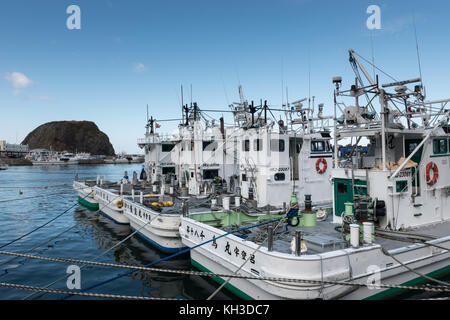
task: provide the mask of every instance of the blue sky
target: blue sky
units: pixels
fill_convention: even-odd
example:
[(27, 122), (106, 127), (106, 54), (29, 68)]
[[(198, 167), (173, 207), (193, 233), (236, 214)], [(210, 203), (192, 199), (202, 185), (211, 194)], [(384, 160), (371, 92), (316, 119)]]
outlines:
[[(328, 112), (332, 111), (333, 91), (332, 76), (341, 75), (347, 88), (355, 79), (348, 61), (348, 49), (352, 48), (368, 59), (372, 60), (372, 38), (375, 63), (397, 78), (407, 79), (419, 76), (413, 24), (415, 14), (424, 81), (430, 100), (450, 97), (450, 18), (450, 3), (446, 1), (374, 1), (349, 0), (341, 1), (278, 0), (211, 1), (65, 0), (1, 0), (0, 5), (0, 108), (1, 112), (0, 139), (21, 142), (30, 131), (45, 122), (64, 120), (93, 120), (110, 138), (116, 152), (139, 152), (136, 141), (145, 131), (146, 105), (149, 104), (150, 114), (159, 119), (180, 117), (180, 84), (184, 85), (186, 101), (190, 100), (188, 86), (193, 85), (193, 99), (203, 108), (226, 109), (229, 102), (238, 101), (237, 85), (241, 82), (248, 100), (267, 100), (272, 105), (280, 105), (282, 100), (282, 83), (288, 87), (290, 101), (308, 96), (308, 71), (311, 64), (311, 95), (316, 96), (316, 103), (324, 103)], [(381, 30), (369, 31), (366, 27), (368, 5), (378, 5), (381, 9)], [(81, 8), (81, 30), (68, 30), (66, 8), (73, 3)], [(161, 131), (173, 131), (177, 123), (162, 123)]]

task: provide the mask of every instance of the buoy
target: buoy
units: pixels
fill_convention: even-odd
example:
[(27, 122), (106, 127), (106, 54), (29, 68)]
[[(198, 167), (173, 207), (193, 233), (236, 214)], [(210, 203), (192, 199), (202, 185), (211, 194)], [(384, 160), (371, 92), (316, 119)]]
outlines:
[[(326, 172), (327, 168), (327, 161), (323, 158), (319, 158), (316, 162), (316, 171), (320, 174), (322, 174)], [(320, 164), (323, 164), (323, 167), (321, 168), (320, 169)]]
[[(437, 165), (433, 162), (429, 162), (426, 167), (426, 181), (429, 186), (433, 186), (437, 182), (439, 175), (439, 171)], [(430, 175), (430, 171), (432, 170), (433, 172), (433, 176), (431, 179)]]

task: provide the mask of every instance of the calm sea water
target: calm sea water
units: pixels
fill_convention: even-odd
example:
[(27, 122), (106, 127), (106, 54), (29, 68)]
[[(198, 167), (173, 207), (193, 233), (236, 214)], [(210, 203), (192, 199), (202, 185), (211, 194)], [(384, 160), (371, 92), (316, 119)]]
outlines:
[[(42, 225), (77, 203), (77, 196), (72, 186), (74, 176), (77, 172), (80, 179), (95, 179), (97, 174), (106, 175), (108, 180), (117, 180), (122, 179), (125, 169), (131, 177), (133, 170), (140, 174), (141, 164), (126, 165), (9, 167), (7, 171), (0, 171), (0, 247)], [(77, 204), (76, 206), (48, 225), (18, 241), (0, 250), (23, 253), (41, 244), (29, 254), (37, 255), (88, 260), (92, 260), (132, 233), (129, 226), (120, 226), (108, 219)], [(140, 271), (93, 289), (89, 292), (136, 296), (184, 299), (205, 299), (216, 289), (216, 285), (199, 276), (160, 274)], [(24, 258), (17, 258), (11, 261), (11, 256), (0, 255), (0, 282), (43, 287), (66, 275), (68, 264)], [(152, 247), (139, 237), (134, 236), (96, 261), (134, 265), (145, 265), (167, 256)], [(129, 270), (101, 267), (84, 267), (81, 271), (81, 289), (86, 288)], [(191, 269), (189, 255), (160, 263), (156, 267), (187, 270)], [(0, 299), (23, 299), (33, 292), (0, 287)], [(48, 293), (44, 294), (38, 293), (29, 299), (61, 299), (61, 295)], [(67, 290), (66, 278), (50, 287)], [(217, 294), (217, 299), (234, 299), (227, 291)], [(48, 243), (40, 245), (73, 226), (74, 227)], [(91, 299), (87, 297), (74, 297), (69, 299)], [(32, 199), (23, 199), (36, 196), (40, 197)]]
[[(77, 172), (80, 179), (95, 179), (97, 174), (106, 175), (108, 180), (122, 179), (125, 169), (131, 177), (133, 171), (140, 173), (142, 165), (124, 165), (20, 167), (10, 167), (5, 171), (0, 171), (0, 247), (42, 225), (77, 203), (77, 194), (72, 188), (73, 177)], [(23, 253), (37, 246), (30, 254), (54, 257), (61, 257), (86, 260), (92, 260), (132, 233), (128, 226), (120, 226), (108, 219), (79, 205), (76, 206), (48, 225), (18, 241), (0, 250)], [(91, 290), (90, 292), (137, 296), (184, 299), (206, 299), (218, 286), (210, 281), (198, 276), (161, 274), (139, 271)], [(13, 260), (11, 256), (0, 255), (0, 282), (43, 287), (66, 275), (68, 264), (24, 258), (17, 258)], [(145, 265), (167, 256), (152, 247), (139, 237), (134, 236), (96, 261), (134, 265)], [(81, 272), (81, 289), (85, 288), (116, 276), (129, 270), (101, 267), (84, 267)], [(192, 268), (187, 255), (155, 265), (162, 268), (187, 270)], [(32, 292), (0, 287), (0, 299), (24, 299)], [(28, 299), (60, 299), (62, 295), (38, 293)], [(413, 296), (407, 295), (404, 299), (422, 299), (434, 297), (428, 294), (421, 293)], [(215, 297), (219, 299), (237, 299), (226, 291), (222, 291)], [(67, 290), (65, 278), (50, 287)], [(44, 243), (71, 227), (74, 227), (48, 243)], [(91, 298), (74, 296), (69, 299), (89, 299)]]

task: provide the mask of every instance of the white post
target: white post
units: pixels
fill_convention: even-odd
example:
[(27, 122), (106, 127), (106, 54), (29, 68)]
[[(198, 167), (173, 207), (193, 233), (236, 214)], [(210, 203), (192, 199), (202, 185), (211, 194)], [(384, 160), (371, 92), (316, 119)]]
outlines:
[(224, 210), (228, 210), (226, 211), (230, 210), (230, 197), (224, 197), (222, 201), (223, 202), (223, 206)]
[(143, 193), (141, 190), (140, 195), (140, 203), (143, 204)]
[(352, 247), (354, 248), (358, 248), (359, 246), (359, 241), (360, 237), (359, 234), (359, 225), (357, 224), (351, 224), (350, 227), (350, 242)]
[(123, 185), (121, 182), (120, 187), (120, 195), (123, 195)]
[(135, 191), (136, 190), (132, 189), (132, 199), (134, 202), (135, 198)]
[(373, 223), (369, 222), (364, 222), (363, 225), (363, 235), (364, 243), (367, 244), (372, 244), (372, 237)]
[(235, 197), (235, 206), (238, 207), (240, 206), (240, 197)]
[(96, 184), (99, 185), (100, 183), (100, 175), (97, 175)]

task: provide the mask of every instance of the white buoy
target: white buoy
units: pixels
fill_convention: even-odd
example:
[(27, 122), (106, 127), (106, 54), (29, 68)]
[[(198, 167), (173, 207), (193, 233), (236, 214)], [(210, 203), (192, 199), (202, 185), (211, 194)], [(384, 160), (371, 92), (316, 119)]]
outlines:
[(240, 197), (235, 197), (235, 206), (238, 207), (240, 206)]
[(216, 207), (217, 201), (217, 200), (218, 199), (215, 198), (211, 199), (211, 205), (212, 207)]
[(140, 195), (140, 203), (143, 204), (143, 193), (141, 190)]
[(223, 197), (223, 206), (224, 210), (230, 210), (230, 197)]
[(153, 193), (156, 193), (157, 191), (157, 185), (153, 185)]
[(360, 240), (359, 232), (359, 225), (357, 224), (351, 224), (350, 227), (350, 242), (352, 247), (357, 248), (359, 247), (359, 238)]
[(169, 190), (170, 190), (170, 194), (173, 195), (174, 193), (174, 187), (171, 186)]
[(132, 199), (134, 202), (135, 198), (135, 191), (136, 190), (132, 189)]
[(373, 223), (371, 222), (364, 222), (363, 225), (363, 236), (364, 244), (372, 244), (372, 240), (373, 232), (372, 234), (373, 228)]

